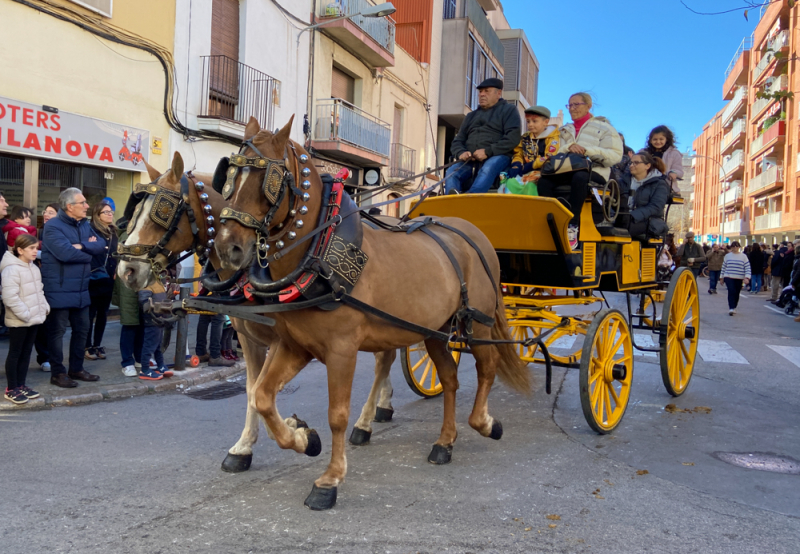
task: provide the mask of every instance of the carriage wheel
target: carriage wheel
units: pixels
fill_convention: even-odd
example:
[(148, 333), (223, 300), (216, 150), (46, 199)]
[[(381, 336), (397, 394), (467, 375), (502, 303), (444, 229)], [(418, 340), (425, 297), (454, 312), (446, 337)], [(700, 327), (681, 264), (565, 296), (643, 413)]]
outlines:
[(629, 399), (633, 373), (633, 358), (631, 332), (622, 312), (614, 309), (607, 309), (599, 312), (594, 318), (587, 331), (581, 358), (579, 379), (581, 404), (586, 421), (593, 430), (601, 434), (608, 434), (617, 427), (623, 418)]
[[(404, 376), (411, 390), (420, 396), (427, 398), (435, 397), (443, 393), (443, 388), (439, 380), (438, 373), (435, 365), (427, 352), (424, 341), (401, 350), (401, 362)], [(453, 351), (452, 355), (457, 367), (460, 361), (461, 352)]]
[(697, 351), (700, 319), (698, 290), (696, 280), (688, 267), (679, 268), (673, 275), (667, 290), (661, 321), (660, 350), (660, 360), (662, 379), (667, 392), (673, 396), (679, 396), (685, 392), (691, 379)]
[[(642, 300), (640, 306), (640, 313), (645, 314), (649, 316), (653, 313), (653, 300), (650, 295), (644, 293), (640, 296), (642, 296)], [(644, 317), (640, 320), (643, 324), (651, 328), (654, 328), (654, 320), (650, 317)], [(657, 317), (657, 309), (656, 311), (656, 319)]]

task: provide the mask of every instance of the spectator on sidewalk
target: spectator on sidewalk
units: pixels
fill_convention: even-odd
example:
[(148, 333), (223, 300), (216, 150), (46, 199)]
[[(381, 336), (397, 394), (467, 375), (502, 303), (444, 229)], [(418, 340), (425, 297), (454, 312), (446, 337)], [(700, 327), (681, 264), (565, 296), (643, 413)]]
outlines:
[(5, 365), (7, 382), (4, 398), (16, 404), (24, 404), (30, 399), (38, 398), (40, 394), (26, 385), (26, 378), (33, 346), (38, 328), (45, 320), (50, 309), (44, 295), (40, 270), (34, 263), (38, 250), (38, 240), (35, 235), (20, 234), (11, 250), (4, 253), (0, 266), (3, 282), (2, 297), (6, 307), (5, 324), (10, 328), (9, 349)]
[(706, 259), (705, 254), (701, 246), (694, 241), (694, 233), (690, 231), (685, 234), (685, 241), (678, 249), (677, 253), (680, 258), (680, 265), (687, 267), (692, 271), (693, 275), (697, 278), (702, 264)]
[[(89, 324), (89, 280), (92, 256), (104, 253), (105, 248), (93, 233), (86, 217), (88, 205), (82, 192), (76, 188), (68, 188), (59, 195), (60, 209), (57, 216), (48, 222), (45, 227), (42, 251), (42, 272), (46, 298), (51, 308), (47, 321), (48, 331), (48, 346), (51, 368), (51, 384), (66, 388), (77, 387), (75, 379), (85, 381), (97, 381), (100, 377), (83, 370), (84, 350)], [(71, 337), (69, 351), (69, 371), (63, 364), (63, 339), (68, 323), (71, 327)]]
[(781, 271), (782, 287), (784, 288), (788, 286), (791, 280), (791, 276), (794, 265), (795, 256), (794, 243), (788, 242), (785, 256), (781, 266)]
[(14, 246), (16, 239), (20, 234), (29, 234), (35, 237), (37, 233), (35, 226), (31, 226), (31, 210), (22, 206), (14, 206), (9, 215), (9, 221), (4, 227), (3, 232), (6, 239), (7, 248), (10, 248)]
[[(115, 279), (111, 303), (119, 307), (121, 328), (120, 337), (120, 348), (122, 372), (126, 377), (137, 377), (137, 363), (141, 368), (141, 355), (144, 336), (144, 327), (140, 319), (138, 299), (137, 294), (123, 284), (122, 279)], [(125, 231), (126, 223), (118, 222), (119, 242), (124, 242), (128, 236)]]
[(771, 283), (772, 293), (769, 302), (776, 303), (783, 288), (782, 285), (782, 273), (783, 263), (788, 249), (786, 242), (782, 242), (780, 247), (774, 248), (772, 260), (770, 265), (771, 273)]
[(762, 286), (764, 259), (764, 255), (759, 244), (758, 243), (754, 243), (749, 251), (748, 256), (751, 268), (751, 275), (750, 294), (758, 294), (760, 291)]
[[(47, 336), (47, 326), (43, 324), (38, 326), (37, 337), (36, 335), (35, 346), (37, 354), (37, 362), (43, 372), (50, 372), (49, 354), (47, 346), (48, 339)], [(37, 257), (38, 257), (37, 265), (41, 268), (41, 253), (44, 224), (57, 215), (59, 207), (59, 204), (48, 204), (42, 214), (43, 222), (43, 227), (38, 229), (37, 236), (39, 240), (38, 251)]]
[(728, 295), (729, 315), (732, 316), (736, 313), (742, 287), (750, 282), (751, 270), (750, 263), (746, 255), (740, 252), (740, 243), (734, 240), (731, 244), (731, 252), (725, 256), (721, 273), (728, 290)]
[(717, 285), (719, 281), (724, 259), (726, 254), (721, 250), (718, 244), (714, 244), (711, 248), (708, 258), (709, 282), (708, 294), (717, 294)]
[[(8, 223), (7, 215), (9, 206), (2, 192), (0, 192), (0, 233), (4, 233), (5, 227)], [(0, 336), (8, 336), (8, 329), (3, 323), (5, 310), (4, 306), (0, 301)], [(0, 240), (0, 257), (7, 251), (7, 246), (6, 241)], [(1, 287), (1, 280), (0, 285)]]
[[(229, 367), (234, 365), (234, 361), (223, 358), (221, 354), (221, 347), (222, 329), (225, 319), (224, 314), (210, 315), (203, 314), (199, 316), (196, 335), (196, 346), (195, 351), (201, 362), (207, 361), (209, 366), (224, 366)], [(210, 327), (210, 338), (209, 335), (209, 325)]]
[[(163, 332), (150, 312), (150, 300), (154, 303), (163, 302), (166, 298), (166, 290), (159, 280), (155, 279), (151, 285), (138, 291), (138, 300), (142, 322), (144, 326), (144, 334), (141, 354), (143, 363), (138, 375), (139, 379), (146, 380), (160, 380), (165, 377), (170, 377), (174, 374), (165, 367), (163, 354), (161, 347)], [(156, 367), (150, 367), (149, 361), (152, 357), (156, 361)]]
[[(93, 231), (105, 248), (103, 253), (93, 256), (91, 263), (91, 273), (89, 285), (89, 292), (91, 301), (89, 315), (89, 327), (86, 341), (85, 358), (91, 360), (106, 359), (105, 348), (101, 345), (107, 321), (107, 316), (113, 292), (117, 260), (112, 254), (117, 251), (117, 240), (116, 229), (113, 222), (114, 212), (108, 203), (102, 202), (96, 205), (92, 211), (91, 226)], [(92, 337), (92, 329), (94, 325), (94, 333)]]

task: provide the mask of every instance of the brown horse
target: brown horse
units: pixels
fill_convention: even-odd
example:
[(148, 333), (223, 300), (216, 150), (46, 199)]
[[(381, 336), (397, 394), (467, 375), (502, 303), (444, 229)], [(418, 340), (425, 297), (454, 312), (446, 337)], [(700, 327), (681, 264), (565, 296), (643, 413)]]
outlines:
[[(271, 327), (243, 319), (231, 318), (242, 345), (246, 368), (247, 413), (245, 425), (240, 438), (230, 449), (222, 465), (223, 471), (238, 472), (249, 470), (252, 460), (252, 447), (258, 439), (258, 414), (252, 401), (253, 388), (259, 374), (268, 367), (270, 358), (267, 351), (272, 352), (279, 339)], [(391, 403), (392, 389), (389, 377), (389, 369), (396, 356), (396, 350), (376, 353), (376, 378), (358, 424), (359, 431), (354, 430), (354, 437), (360, 437), (360, 445), (368, 442), (371, 431), (370, 421), (391, 421), (393, 410)], [(164, 228), (155, 223), (148, 217), (154, 201), (154, 195), (149, 195), (141, 201), (141, 209), (137, 211), (128, 225), (128, 237), (124, 243), (127, 247), (136, 244), (152, 246), (164, 235)], [(145, 257), (133, 261), (121, 260), (116, 273), (131, 290), (137, 291), (151, 284), (156, 277)], [(176, 152), (170, 170), (163, 174), (145, 162), (151, 181), (166, 189), (179, 191), (179, 184), (184, 171), (184, 165), (181, 155)], [(194, 237), (185, 213), (179, 222), (177, 231), (165, 246), (171, 252), (179, 253), (191, 249)], [(202, 244), (206, 244), (209, 238), (206, 227), (202, 220), (205, 216), (198, 196), (193, 185), (189, 195), (189, 201), (194, 214), (199, 217), (198, 232)], [(217, 222), (225, 202), (220, 194), (214, 191), (210, 185), (203, 188), (203, 192), (208, 195), (207, 203), (212, 207), (211, 215)], [(215, 251), (212, 247), (209, 257), (212, 265), (217, 269), (221, 265)], [(211, 183), (211, 176), (197, 173), (193, 175), (198, 182)], [(232, 271), (222, 270), (219, 276), (223, 281), (233, 275)]]
[[(328, 419), (332, 434), (331, 460), (324, 474), (317, 480), (304, 504), (314, 509), (329, 509), (335, 504), (337, 488), (346, 475), (345, 437), (356, 358), (358, 351), (377, 352), (413, 345), (423, 341), (438, 370), (444, 393), (444, 417), (440, 435), (427, 460), (437, 464), (449, 462), (456, 438), (455, 409), (458, 371), (445, 341), (426, 337), (346, 305), (331, 311), (314, 308), (269, 314), (277, 320), (275, 329), (280, 338), (269, 371), (260, 373), (252, 399), (281, 448), (314, 455), (320, 450), (319, 437), (315, 431), (286, 424), (276, 409), (276, 394), (314, 357), (327, 365), (329, 401)], [(276, 134), (261, 130), (257, 121), (252, 117), (245, 130), (246, 143), (242, 153), (249, 159), (237, 158), (240, 169), (226, 184), (231, 208), (263, 222), (272, 208), (267, 244), (258, 241), (254, 229), (230, 218), (221, 227), (215, 247), (224, 267), (233, 270), (251, 267), (257, 247), (268, 253), (287, 248), (285, 256), (272, 260), (268, 268), (271, 280), (279, 280), (295, 271), (311, 241), (289, 251), (290, 244), (312, 233), (322, 208), (323, 184), (302, 146), (289, 140), (291, 121)], [(426, 234), (389, 232), (364, 227), (361, 249), (368, 259), (352, 292), (354, 298), (392, 315), (425, 328), (449, 332), (452, 318), (462, 306), (462, 288), (453, 265), (441, 247)], [(491, 279), (474, 247), (454, 232), (440, 228), (431, 230), (449, 248), (462, 271), (472, 307), (495, 318), (492, 326), (474, 322), (473, 337), (480, 340), (510, 340), (499, 288), (500, 266), (489, 240), (471, 223), (454, 217), (441, 220), (469, 237), (486, 258)], [(469, 424), (483, 436), (500, 439), (503, 426), (488, 413), (488, 395), (496, 374), (513, 389), (530, 392), (530, 374), (510, 344), (484, 344), (471, 346), (477, 365), (478, 387)], [(271, 205), (265, 192), (276, 183), (270, 178), (276, 161), (284, 166), (284, 187), (288, 170), (301, 188), (281, 196), (270, 189), (272, 196), (284, 199)], [(302, 207), (293, 209), (292, 194), (302, 199)]]

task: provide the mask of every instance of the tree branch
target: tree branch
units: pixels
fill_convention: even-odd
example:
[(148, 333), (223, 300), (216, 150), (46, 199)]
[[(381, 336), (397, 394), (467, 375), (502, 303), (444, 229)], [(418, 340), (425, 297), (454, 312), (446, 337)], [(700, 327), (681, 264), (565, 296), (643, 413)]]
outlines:
[(755, 2), (751, 0), (745, 0), (746, 5), (730, 9), (717, 12), (700, 12), (695, 10), (687, 5), (684, 0), (680, 0), (680, 3), (688, 10), (693, 13), (698, 15), (709, 16), (720, 15), (740, 11), (746, 11), (751, 9), (760, 8), (777, 2), (781, 2), (784, 0), (769, 0), (762, 2)]

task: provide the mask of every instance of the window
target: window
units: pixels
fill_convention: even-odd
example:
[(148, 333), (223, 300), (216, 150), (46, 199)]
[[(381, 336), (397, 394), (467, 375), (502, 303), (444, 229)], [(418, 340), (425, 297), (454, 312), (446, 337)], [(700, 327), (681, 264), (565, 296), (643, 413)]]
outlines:
[(478, 108), (478, 92), (475, 87), (481, 83), (485, 78), (491, 78), (502, 77), (501, 73), (493, 64), (486, 53), (478, 44), (474, 37), (470, 34), (468, 43), (467, 64), (467, 88), (465, 96), (465, 104), (473, 110)]
[(456, 16), (456, 12), (457, 0), (444, 0), (443, 19), (454, 19)]
[(10, 206), (19, 205), (23, 205), (24, 186), (25, 162), (23, 158), (5, 154), (0, 156), (0, 191)]
[(340, 98), (352, 104), (355, 102), (355, 79), (335, 66), (332, 66), (332, 79), (331, 98)]

